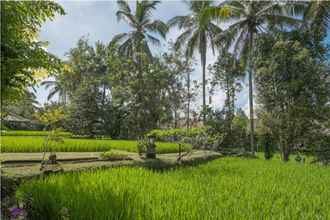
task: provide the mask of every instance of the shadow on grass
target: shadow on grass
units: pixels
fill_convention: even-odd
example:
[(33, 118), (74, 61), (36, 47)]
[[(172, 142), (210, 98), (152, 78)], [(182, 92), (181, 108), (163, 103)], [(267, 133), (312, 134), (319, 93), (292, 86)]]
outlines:
[(133, 166), (143, 167), (144, 168), (149, 169), (153, 171), (162, 172), (171, 169), (180, 167), (191, 166), (196, 166), (210, 162), (212, 160), (216, 159), (220, 157), (219, 155), (211, 155), (204, 157), (200, 157), (187, 160), (175, 161), (171, 161), (158, 158), (154, 159), (145, 159), (142, 161), (134, 161)]

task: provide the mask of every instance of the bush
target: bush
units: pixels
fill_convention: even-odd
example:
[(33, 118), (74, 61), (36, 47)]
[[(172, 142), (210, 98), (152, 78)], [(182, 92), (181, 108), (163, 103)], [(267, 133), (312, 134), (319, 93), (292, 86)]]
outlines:
[(137, 151), (140, 156), (141, 156), (146, 153), (147, 143), (146, 139), (142, 139), (138, 141), (137, 146)]
[(192, 148), (198, 149), (199, 148), (206, 148), (208, 149), (213, 148), (214, 142), (218, 139), (213, 135), (209, 135), (209, 131), (210, 127), (204, 126), (206, 127), (200, 127), (190, 128), (189, 130), (186, 128), (180, 128), (172, 129), (160, 130), (158, 129), (150, 131), (147, 135), (148, 136), (152, 136), (156, 138), (156, 140), (161, 141), (182, 142), (186, 144), (188, 144), (192, 146)]
[(271, 159), (273, 156), (273, 148), (272, 146), (273, 142), (271, 136), (268, 134), (264, 134), (260, 136), (260, 140), (261, 144), (264, 148), (264, 158), (267, 160)]
[(185, 128), (165, 129), (166, 130), (156, 129), (151, 131), (146, 135), (148, 136), (152, 136), (156, 137), (156, 140), (161, 141), (176, 141), (184, 137), (187, 137), (192, 138), (197, 136), (201, 134), (206, 132), (208, 128), (206, 127), (194, 127), (196, 128), (191, 128), (189, 129)]
[(122, 152), (119, 152), (121, 153), (111, 150), (101, 153), (100, 157), (103, 159), (110, 160), (121, 160), (130, 159), (130, 157), (126, 154)]
[(320, 138), (320, 140), (318, 144), (318, 146), (316, 150), (316, 156), (318, 161), (324, 164), (330, 164), (330, 135), (327, 135), (327, 136)]

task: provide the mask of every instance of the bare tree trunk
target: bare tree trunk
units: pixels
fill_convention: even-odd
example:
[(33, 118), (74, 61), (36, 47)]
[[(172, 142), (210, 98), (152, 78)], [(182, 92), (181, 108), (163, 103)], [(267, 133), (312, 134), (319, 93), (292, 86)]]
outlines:
[(289, 146), (286, 140), (282, 141), (282, 159), (284, 162), (288, 162), (289, 161), (289, 157), (290, 153)]
[(177, 117), (177, 109), (175, 109), (174, 112), (174, 128), (175, 128), (179, 127), (177, 126), (178, 122)]
[(255, 154), (254, 137), (254, 117), (253, 98), (253, 75), (252, 77), (253, 71), (253, 66), (252, 62), (253, 54), (253, 32), (251, 32), (250, 35), (249, 50), (250, 48), (249, 67), (249, 74), (248, 72), (249, 80), (249, 99), (250, 117), (250, 145), (252, 154)]

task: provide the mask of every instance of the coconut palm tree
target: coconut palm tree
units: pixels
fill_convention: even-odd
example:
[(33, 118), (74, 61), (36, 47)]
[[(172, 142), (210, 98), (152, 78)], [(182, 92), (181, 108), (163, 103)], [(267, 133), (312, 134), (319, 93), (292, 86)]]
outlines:
[(168, 23), (170, 27), (176, 26), (184, 32), (177, 38), (175, 45), (176, 48), (179, 49), (185, 48), (185, 56), (190, 59), (194, 54), (195, 50), (199, 51), (202, 69), (203, 91), (203, 120), (205, 123), (205, 117), (206, 117), (204, 112), (206, 108), (206, 58), (207, 50), (210, 46), (214, 53), (214, 37), (222, 31), (220, 27), (210, 21), (202, 21), (203, 11), (211, 6), (212, 6), (212, 1), (190, 1), (185, 3), (189, 4), (188, 5), (191, 13), (187, 15), (183, 16), (177, 16), (171, 19), (170, 19)]
[(269, 27), (280, 25), (296, 25), (301, 23), (299, 19), (287, 13), (287, 5), (279, 1), (225, 1), (218, 6), (209, 8), (204, 11), (203, 18), (202, 20), (208, 20), (211, 18), (220, 19), (224, 22), (228, 22), (229, 27), (217, 36), (216, 40), (225, 41), (228, 49), (233, 50), (235, 56), (240, 56), (245, 59), (248, 67), (249, 91), (250, 124), (250, 144), (252, 153), (255, 153), (254, 142), (254, 119), (253, 96), (253, 64), (252, 59), (254, 55), (253, 48), (254, 50), (254, 42), (257, 36), (261, 33), (267, 32)]
[(127, 1), (122, 0), (118, 0), (117, 3), (119, 9), (116, 14), (119, 21), (122, 20), (126, 21), (129, 26), (131, 27), (132, 31), (115, 35), (110, 43), (117, 45), (118, 43), (118, 52), (126, 56), (134, 59), (132, 60), (136, 60), (136, 53), (146, 53), (149, 57), (153, 57), (149, 46), (150, 43), (157, 46), (160, 45), (160, 40), (156, 37), (158, 35), (165, 39), (168, 30), (168, 26), (163, 22), (159, 20), (151, 20), (152, 11), (155, 10), (157, 5), (161, 1), (150, 1), (148, 0), (136, 1), (136, 8), (135, 13), (133, 13)]

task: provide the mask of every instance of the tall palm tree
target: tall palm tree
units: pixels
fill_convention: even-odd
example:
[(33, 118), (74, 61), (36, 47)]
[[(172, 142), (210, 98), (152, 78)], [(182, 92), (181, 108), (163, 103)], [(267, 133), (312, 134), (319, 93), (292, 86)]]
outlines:
[(209, 8), (204, 11), (203, 20), (208, 20), (211, 18), (216, 18), (229, 23), (229, 27), (217, 36), (216, 40), (226, 41), (227, 48), (234, 51), (235, 56), (240, 56), (245, 59), (248, 67), (249, 89), (250, 126), (251, 131), (250, 134), (250, 144), (252, 153), (255, 153), (254, 140), (254, 119), (253, 96), (253, 63), (252, 59), (254, 55), (253, 48), (254, 50), (254, 42), (259, 33), (268, 32), (268, 27), (276, 25), (295, 25), (301, 22), (298, 19), (286, 13), (286, 5), (278, 1), (239, 1), (235, 0), (233, 1), (225, 1), (218, 6)]
[(183, 16), (177, 16), (171, 19), (170, 19), (168, 23), (170, 27), (176, 26), (184, 32), (178, 37), (176, 41), (175, 46), (178, 50), (185, 46), (185, 54), (187, 58), (191, 58), (197, 48), (200, 55), (201, 64), (202, 68), (203, 92), (203, 120), (205, 123), (206, 95), (206, 55), (208, 47), (211, 46), (213, 53), (214, 51), (214, 37), (222, 31), (220, 27), (210, 21), (211, 20), (204, 22), (202, 19), (203, 11), (211, 6), (212, 6), (212, 1), (189, 1), (187, 3), (191, 12), (190, 14)]
[(155, 10), (157, 5), (161, 1), (150, 1), (148, 0), (136, 1), (136, 8), (135, 13), (133, 13), (127, 1), (122, 0), (118, 0), (117, 3), (119, 9), (116, 14), (119, 21), (122, 20), (126, 21), (132, 29), (132, 31), (115, 35), (111, 42), (111, 43), (115, 44), (119, 44), (118, 51), (122, 54), (129, 57), (133, 58), (133, 60), (136, 60), (136, 53), (146, 53), (148, 57), (152, 57), (152, 54), (150, 50), (149, 43), (157, 46), (160, 45), (160, 41), (156, 36), (159, 35), (165, 39), (168, 30), (168, 26), (163, 22), (159, 20), (151, 20), (152, 10)]

